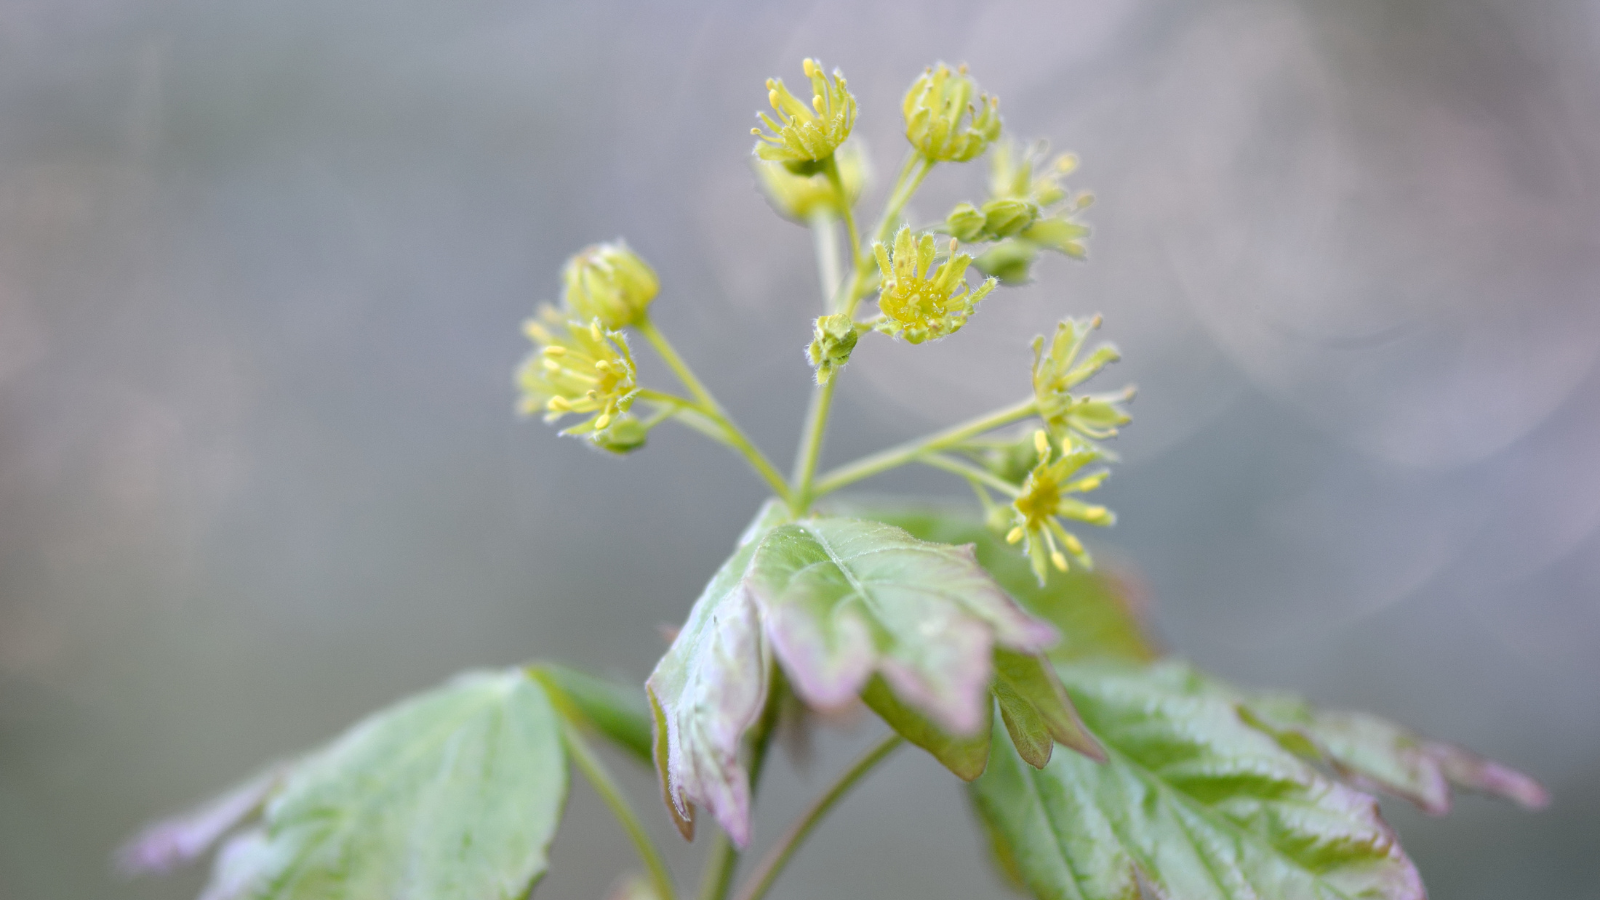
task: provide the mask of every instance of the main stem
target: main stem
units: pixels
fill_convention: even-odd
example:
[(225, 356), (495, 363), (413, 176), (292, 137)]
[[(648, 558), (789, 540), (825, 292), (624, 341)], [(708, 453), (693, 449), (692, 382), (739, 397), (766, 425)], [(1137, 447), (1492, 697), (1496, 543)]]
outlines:
[(913, 461), (921, 455), (946, 448), (989, 431), (1034, 415), (1037, 410), (1036, 399), (1031, 398), (941, 431), (888, 448), (833, 470), (817, 479), (812, 492), (814, 496), (821, 496), (860, 480)]
[(577, 725), (563, 716), (562, 735), (569, 753), (581, 771), (627, 833), (648, 871), (656, 896), (662, 900), (675, 900), (676, 892), (671, 875), (661, 856), (613, 778), (582, 736)]
[[(797, 516), (805, 515), (818, 492), (812, 489), (837, 378), (833, 378), (813, 391), (790, 484), (790, 511)], [(839, 198), (851, 244), (852, 273), (836, 306), (852, 317), (861, 298), (866, 280), (869, 254), (859, 238), (852, 210), (844, 191), (836, 160), (830, 156), (823, 169)], [(910, 198), (932, 167), (932, 162), (920, 154), (913, 153), (901, 170), (874, 234), (874, 242), (882, 242)]]
[(759, 900), (765, 895), (799, 847), (825, 816), (851, 788), (905, 741), (899, 734), (891, 734), (870, 750), (841, 775), (829, 789), (815, 801), (791, 826), (761, 861), (747, 883), (747, 887), (739, 893), (737, 900)]

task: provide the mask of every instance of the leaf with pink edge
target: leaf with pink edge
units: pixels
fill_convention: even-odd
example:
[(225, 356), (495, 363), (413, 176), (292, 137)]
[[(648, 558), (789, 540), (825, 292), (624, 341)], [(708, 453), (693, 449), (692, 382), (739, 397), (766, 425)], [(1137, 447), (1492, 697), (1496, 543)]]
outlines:
[(942, 729), (953, 735), (981, 734), (988, 712), (994, 648), (1038, 654), (1058, 641), (1056, 629), (1022, 610), (975, 561), (972, 545), (956, 546), (920, 541), (897, 527), (860, 519), (826, 517), (808, 519), (774, 528), (758, 547), (745, 578), (746, 589), (765, 613), (772, 649), (799, 696), (812, 706), (828, 709), (852, 701), (874, 673), (879, 674), (900, 701), (925, 713)]
[(645, 683), (654, 722), (653, 754), (667, 805), (683, 837), (693, 839), (695, 804), (704, 804), (738, 846), (746, 846), (749, 836), (749, 777), (738, 757), (743, 734), (758, 717), (766, 697), (770, 654), (760, 611), (745, 588), (745, 575), (762, 537), (785, 516), (782, 507), (771, 502), (762, 509), (740, 539), (737, 549), (716, 573), (693, 606), (686, 622)]

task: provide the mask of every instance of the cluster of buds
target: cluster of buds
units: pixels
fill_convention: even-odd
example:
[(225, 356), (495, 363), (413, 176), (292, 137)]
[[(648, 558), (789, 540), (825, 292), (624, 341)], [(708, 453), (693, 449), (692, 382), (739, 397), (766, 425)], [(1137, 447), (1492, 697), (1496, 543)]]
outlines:
[(777, 121), (763, 112), (757, 114), (768, 131), (753, 127), (752, 134), (759, 138), (755, 153), (762, 160), (784, 163), (797, 174), (811, 174), (820, 170), (815, 166), (831, 156), (850, 134), (857, 109), (855, 98), (848, 90), (845, 78), (837, 69), (829, 76), (818, 61), (808, 58), (803, 61), (803, 70), (812, 83), (813, 97), (809, 107), (793, 95), (780, 79), (769, 79), (767, 83), (769, 103), (778, 117)]
[(518, 383), (521, 390), (520, 412), (529, 415), (542, 410), (548, 423), (570, 414), (588, 414), (587, 420), (564, 430), (563, 434), (596, 436), (596, 443), (614, 442), (614, 438), (626, 444), (626, 434), (608, 435), (609, 429), (633, 419), (624, 416), (638, 392), (635, 364), (625, 338), (619, 331), (605, 330), (597, 318), (587, 325), (568, 319), (551, 307), (545, 305), (537, 318), (525, 321), (524, 330), (537, 349), (525, 359), (518, 372)]
[(937, 250), (935, 238), (931, 233), (915, 237), (908, 227), (902, 227), (895, 237), (892, 254), (882, 243), (874, 244), (874, 251), (881, 278), (878, 306), (882, 314), (874, 325), (881, 332), (916, 344), (950, 335), (962, 327), (980, 302), (996, 285), (995, 278), (988, 279), (976, 289), (969, 289), (964, 274), (972, 260), (970, 256), (956, 252), (957, 242), (952, 238), (945, 260), (936, 267)]
[(1088, 504), (1071, 495), (1089, 492), (1099, 487), (1105, 478), (1103, 470), (1080, 475), (1083, 469), (1102, 457), (1093, 447), (1065, 448), (1058, 455), (1044, 430), (1033, 433), (1038, 462), (1028, 474), (1012, 507), (1013, 526), (1006, 535), (1007, 543), (1021, 543), (1036, 577), (1041, 585), (1045, 583), (1049, 566), (1065, 573), (1069, 568), (1068, 555), (1087, 569), (1093, 563), (1081, 541), (1060, 523), (1061, 516), (1101, 527), (1114, 524), (1114, 515), (1104, 506)]
[(1042, 250), (1053, 250), (1073, 258), (1083, 259), (1087, 252), (1083, 242), (1090, 229), (1072, 218), (1092, 203), (1092, 196), (1084, 192), (1070, 197), (1060, 181), (1077, 168), (1077, 159), (1067, 153), (1048, 160), (1046, 146), (1042, 141), (1020, 152), (1004, 141), (993, 154), (990, 182), (990, 198), (980, 206), (961, 202), (948, 214), (943, 230), (966, 242), (997, 242), (974, 261), (979, 269), (1009, 285), (1027, 282), (1030, 268)]
[(847, 363), (858, 340), (858, 328), (851, 315), (840, 313), (816, 318), (814, 325), (814, 339), (807, 349), (807, 356), (815, 372), (815, 381), (818, 386), (828, 384), (839, 369)]
[(870, 174), (865, 153), (858, 142), (849, 142), (834, 152), (845, 197), (841, 198), (828, 178), (821, 172), (808, 175), (794, 174), (786, 164), (757, 159), (755, 168), (763, 190), (772, 206), (781, 215), (799, 223), (810, 223), (819, 217), (842, 218), (847, 206), (854, 206)]
[(928, 69), (914, 82), (903, 101), (907, 138), (924, 158), (933, 162), (966, 162), (978, 156), (999, 136), (1001, 128), (997, 99), (979, 92), (965, 65), (954, 71), (943, 63)]
[(1077, 446), (1096, 448), (1096, 442), (1114, 437), (1119, 427), (1132, 420), (1122, 405), (1133, 398), (1132, 386), (1113, 394), (1073, 394), (1072, 389), (1121, 356), (1111, 344), (1101, 344), (1080, 361), (1079, 356), (1090, 332), (1099, 327), (1101, 319), (1097, 316), (1086, 320), (1068, 319), (1058, 323), (1055, 333), (1047, 340), (1044, 336), (1035, 337), (1032, 382), (1039, 413), (1054, 439), (1064, 447)]

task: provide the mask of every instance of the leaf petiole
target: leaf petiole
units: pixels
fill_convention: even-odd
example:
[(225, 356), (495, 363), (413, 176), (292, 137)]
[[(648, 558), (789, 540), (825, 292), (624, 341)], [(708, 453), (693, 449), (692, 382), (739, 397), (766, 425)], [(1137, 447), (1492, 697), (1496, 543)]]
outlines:
[(760, 900), (768, 891), (790, 859), (822, 819), (850, 789), (905, 741), (899, 734), (891, 734), (873, 747), (840, 776), (791, 826), (762, 859), (743, 890), (737, 896), (737, 900)]
[(548, 686), (553, 697), (559, 698), (555, 705), (560, 714), (562, 739), (571, 758), (629, 836), (648, 871), (653, 888), (659, 900), (676, 900), (676, 890), (670, 873), (661, 855), (618, 785), (584, 738), (576, 714), (567, 708), (564, 696), (536, 669), (533, 674)]

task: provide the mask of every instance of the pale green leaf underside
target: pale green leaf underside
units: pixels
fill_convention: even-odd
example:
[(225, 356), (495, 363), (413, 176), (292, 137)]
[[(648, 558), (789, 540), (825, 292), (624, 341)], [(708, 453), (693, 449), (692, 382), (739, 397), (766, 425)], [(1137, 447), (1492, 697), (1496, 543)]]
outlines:
[(1051, 626), (1026, 614), (976, 563), (971, 548), (921, 541), (897, 527), (860, 519), (828, 517), (803, 520), (776, 528), (761, 542), (744, 582), (764, 612), (773, 649), (799, 695), (815, 707), (835, 707), (853, 699), (876, 672), (902, 702), (920, 709), (953, 734), (972, 734), (981, 731), (989, 708), (988, 686), (993, 670), (991, 652), (997, 646), (1032, 654), (1053, 645), (1058, 637)]
[(741, 537), (737, 549), (712, 578), (692, 608), (684, 625), (645, 683), (655, 725), (653, 751), (667, 806), (684, 838), (693, 838), (694, 804), (704, 803), (740, 847), (749, 839), (749, 779), (738, 756), (743, 733), (758, 716), (766, 696), (769, 653), (759, 612), (745, 588), (744, 577), (762, 537), (784, 517), (784, 508), (772, 501), (762, 508)]
[(522, 670), (464, 675), (444, 686), (376, 714), (296, 766), (266, 808), (262, 826), (231, 841), (220, 857), (207, 900), (509, 900), (522, 897), (547, 867), (547, 849), (557, 827), (566, 792), (567, 775), (557, 715), (543, 689)]
[(1332, 781), (1240, 718), (1234, 705), (1218, 696), (1189, 669), (1180, 666), (1130, 667), (1086, 664), (1058, 669), (1086, 724), (1107, 750), (1108, 761), (1100, 765), (1077, 754), (1057, 753), (1043, 770), (1034, 770), (998, 740), (985, 775), (972, 784), (973, 797), (1000, 855), (1037, 897), (1066, 900), (1139, 900), (1141, 878), (1160, 897), (1176, 900), (1341, 900), (1347, 898), (1418, 900), (1424, 896), (1420, 879), (1370, 797)]

